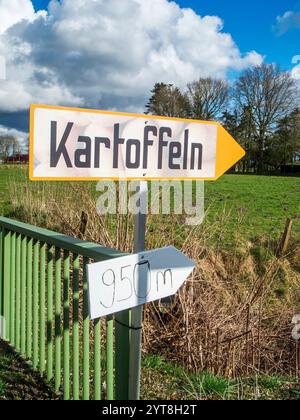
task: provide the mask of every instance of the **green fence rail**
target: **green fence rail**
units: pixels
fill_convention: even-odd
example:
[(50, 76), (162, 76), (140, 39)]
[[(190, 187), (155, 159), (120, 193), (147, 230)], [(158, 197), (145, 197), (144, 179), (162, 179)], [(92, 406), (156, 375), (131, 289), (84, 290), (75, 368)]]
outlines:
[(130, 332), (127, 326), (130, 320), (130, 312), (126, 311), (104, 319), (93, 321), (89, 320), (88, 291), (85, 266), (90, 262), (107, 260), (124, 255), (117, 251), (40, 228), (2, 217), (0, 217), (0, 314), (5, 324), (4, 338), (48, 381), (52, 383), (57, 392), (61, 392), (65, 400), (113, 399), (128, 400), (129, 354)]

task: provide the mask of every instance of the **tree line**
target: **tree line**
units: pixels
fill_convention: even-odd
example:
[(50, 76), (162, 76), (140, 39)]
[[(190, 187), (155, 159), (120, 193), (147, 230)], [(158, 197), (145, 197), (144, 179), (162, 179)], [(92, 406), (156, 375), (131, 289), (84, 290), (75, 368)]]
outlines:
[(151, 96), (146, 106), (147, 114), (181, 118), (189, 118), (201, 120), (218, 120), (244, 148), (247, 152), (246, 156), (239, 165), (238, 169), (243, 172), (252, 172), (261, 173), (274, 171), (300, 160), (300, 110), (299, 91), (295, 80), (291, 77), (290, 73), (281, 71), (278, 65), (269, 64), (263, 64), (244, 71), (236, 81), (231, 86), (227, 81), (210, 78), (202, 78), (187, 85), (184, 91), (171, 84), (157, 83), (151, 92)]

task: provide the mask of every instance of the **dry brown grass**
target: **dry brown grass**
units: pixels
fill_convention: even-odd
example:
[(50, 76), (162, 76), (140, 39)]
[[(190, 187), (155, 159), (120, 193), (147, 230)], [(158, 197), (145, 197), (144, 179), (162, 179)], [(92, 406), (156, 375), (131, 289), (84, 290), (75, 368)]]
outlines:
[[(172, 308), (167, 310), (156, 303), (148, 305), (145, 310), (144, 337), (144, 352), (161, 354), (196, 372), (206, 370), (232, 377), (257, 373), (296, 375), (296, 348), (291, 336), (291, 320), (294, 314), (300, 311), (300, 248), (295, 243), (289, 250), (289, 254), (281, 258), (275, 257), (276, 240), (257, 243), (244, 242), (237, 233), (235, 250), (226, 253), (222, 248), (222, 232), (218, 228), (219, 238), (212, 247), (210, 238), (215, 237), (215, 226), (211, 224), (195, 227), (182, 227), (182, 216), (149, 216), (147, 248), (151, 249), (172, 244), (178, 246), (187, 255), (197, 261), (197, 268), (175, 298)], [(15, 217), (26, 222), (55, 230), (68, 235), (78, 237), (128, 252), (132, 251), (133, 236), (132, 217), (120, 216), (99, 216), (96, 211), (95, 185), (85, 184), (39, 184), (31, 183), (20, 189), (19, 185), (12, 185), (10, 189)], [(82, 211), (87, 212), (88, 220), (86, 232), (83, 236), (80, 228)], [(226, 228), (226, 210), (218, 221)]]

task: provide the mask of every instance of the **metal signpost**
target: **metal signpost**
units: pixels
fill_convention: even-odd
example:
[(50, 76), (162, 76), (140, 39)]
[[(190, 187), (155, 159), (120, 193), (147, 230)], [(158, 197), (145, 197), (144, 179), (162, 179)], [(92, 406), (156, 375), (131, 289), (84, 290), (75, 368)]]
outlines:
[[(39, 105), (32, 105), (30, 116), (30, 180), (98, 180), (105, 179), (122, 180), (139, 180), (139, 198), (141, 202), (147, 198), (148, 193), (147, 180), (202, 180), (216, 180), (244, 156), (245, 152), (239, 145), (219, 123), (141, 115)], [(129, 327), (131, 332), (130, 345), (129, 399), (136, 400), (140, 397), (141, 342), (143, 304), (174, 295), (194, 269), (195, 263), (173, 247), (169, 247), (145, 252), (146, 215), (142, 212), (136, 215), (135, 224), (135, 239), (134, 254), (98, 263), (87, 265), (89, 288), (90, 318), (95, 319), (131, 308), (131, 319)]]
[[(141, 356), (142, 336), (143, 306), (142, 304), (132, 309), (131, 314), (131, 340), (129, 366), (129, 400), (140, 400), (140, 389), (141, 367)], [(134, 237), (135, 244), (134, 245), (134, 252), (139, 253), (143, 252), (145, 248), (146, 230), (146, 226), (147, 216), (141, 212), (135, 216)], [(143, 200), (148, 198), (148, 185), (147, 181), (140, 181), (139, 185), (140, 207), (143, 201)], [(138, 284), (140, 284), (141, 278), (139, 270), (138, 273)]]

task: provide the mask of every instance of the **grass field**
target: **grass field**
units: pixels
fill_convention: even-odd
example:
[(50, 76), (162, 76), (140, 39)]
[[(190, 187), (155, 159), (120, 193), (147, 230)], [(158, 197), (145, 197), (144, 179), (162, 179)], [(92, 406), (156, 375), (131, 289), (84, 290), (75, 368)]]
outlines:
[(15, 182), (20, 183), (21, 186), (25, 182), (27, 169), (26, 167), (22, 167), (10, 165), (11, 166), (4, 165), (0, 165), (0, 214), (5, 215), (9, 215), (10, 210), (11, 206), (10, 207), (11, 201), (10, 203), (9, 189), (11, 184)]
[(223, 222), (219, 229), (224, 229), (224, 222), (226, 231), (225, 239), (230, 245), (237, 234), (244, 239), (252, 241), (262, 237), (277, 239), (283, 231), (285, 223), (287, 217), (295, 218), (294, 235), (296, 239), (300, 239), (300, 178), (294, 177), (275, 177), (244, 175), (226, 175), (216, 182), (210, 182), (206, 183), (205, 195), (206, 205), (208, 212), (206, 223), (214, 222), (223, 218)]
[[(236, 243), (237, 236), (246, 241), (255, 241), (259, 239), (277, 240), (283, 231), (287, 217), (295, 219), (293, 230), (293, 236), (296, 240), (300, 240), (300, 177), (284, 177), (245, 175), (226, 175), (217, 181), (205, 183), (205, 199), (206, 217), (203, 226), (214, 225), (214, 234), (211, 242), (222, 242), (221, 247), (230, 249)], [(0, 214), (10, 215), (10, 204), (8, 194), (10, 183), (15, 182), (21, 186), (26, 183), (27, 173), (27, 167), (0, 167)], [(91, 190), (95, 192), (95, 202), (96, 200), (96, 183)], [(60, 190), (59, 182), (53, 184)]]

